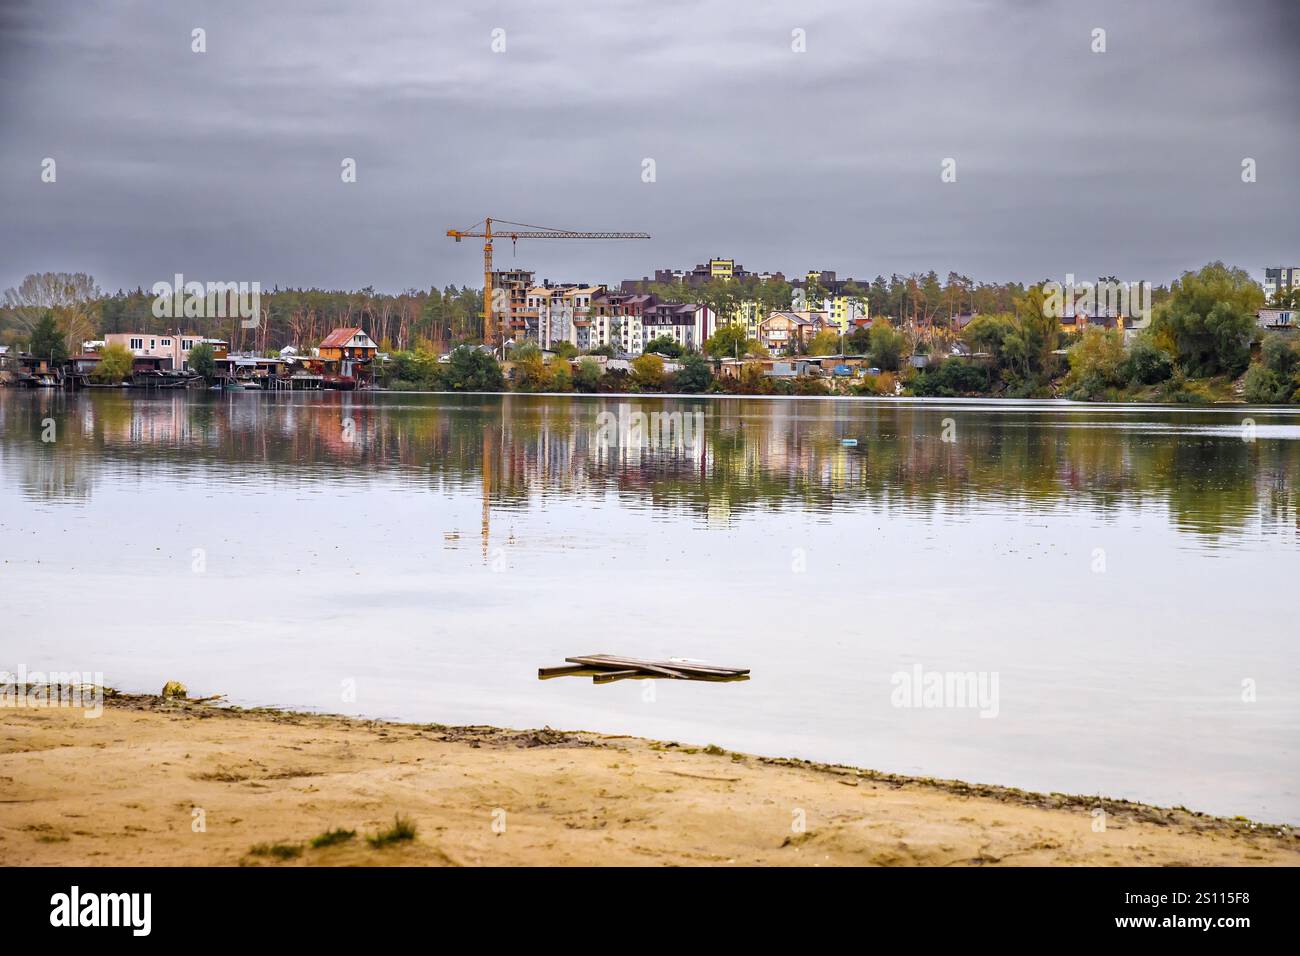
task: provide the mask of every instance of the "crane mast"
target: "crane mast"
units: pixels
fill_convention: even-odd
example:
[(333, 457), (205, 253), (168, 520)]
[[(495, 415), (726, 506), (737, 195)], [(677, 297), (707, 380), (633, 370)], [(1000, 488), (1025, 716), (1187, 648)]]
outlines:
[[(492, 283), (493, 263), (493, 239), (507, 237), (514, 243), (521, 239), (587, 239), (612, 240), (650, 239), (650, 234), (642, 232), (589, 232), (557, 229), (488, 218), (467, 229), (448, 229), (446, 235), (458, 242), (465, 238), (483, 238), (484, 284), (482, 317), (483, 321), (483, 340), (496, 348), (502, 348), (504, 344), (504, 317), (497, 322), (494, 331), (492, 319), (494, 291)], [(502, 225), (514, 228), (502, 229)]]

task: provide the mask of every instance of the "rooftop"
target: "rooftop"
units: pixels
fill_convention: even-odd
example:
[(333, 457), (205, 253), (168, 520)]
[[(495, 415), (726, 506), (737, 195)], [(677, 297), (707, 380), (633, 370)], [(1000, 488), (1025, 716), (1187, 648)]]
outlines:
[(353, 337), (359, 334), (364, 334), (362, 329), (358, 327), (351, 327), (347, 328), (337, 328), (330, 332), (320, 344), (320, 348), (337, 348), (345, 346)]

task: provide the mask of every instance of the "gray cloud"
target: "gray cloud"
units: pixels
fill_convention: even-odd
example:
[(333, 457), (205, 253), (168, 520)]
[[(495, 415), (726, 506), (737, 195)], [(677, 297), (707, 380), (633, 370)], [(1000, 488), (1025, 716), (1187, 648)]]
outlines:
[[(177, 272), (200, 278), (258, 280), (267, 285), (398, 288), (479, 281), (477, 247), (446, 240), (444, 230), (493, 216), (576, 229), (648, 230), (655, 239), (638, 243), (526, 242), (497, 256), (557, 279), (615, 280), (731, 254), (755, 270), (827, 268), (862, 277), (935, 268), (992, 279), (1101, 274), (1165, 281), (1214, 257), (1252, 268), (1300, 260), (1300, 126), (1294, 115), (1300, 76), (1300, 17), (1293, 2), (887, 2), (508, 2), (453, 5), (422, 0), (380, 0), (376, 3), (32, 0), (0, 12), (0, 209), (0, 287), (44, 269), (91, 270), (106, 287), (146, 285)], [(358, 160), (359, 182), (340, 182), (342, 157)], [(1259, 182), (1240, 182), (1242, 157), (1258, 160)], [(58, 183), (40, 183), (40, 160), (57, 159)], [(207, 54), (190, 53), (191, 28), (207, 30)], [(940, 183), (942, 158), (957, 159), (958, 183)], [(1107, 29), (1108, 53), (1089, 51), (1092, 28)], [(641, 183), (642, 158), (656, 159), (658, 182)], [(505, 28), (507, 52), (491, 53), (490, 31)], [(807, 53), (790, 51), (794, 27), (807, 30)]]

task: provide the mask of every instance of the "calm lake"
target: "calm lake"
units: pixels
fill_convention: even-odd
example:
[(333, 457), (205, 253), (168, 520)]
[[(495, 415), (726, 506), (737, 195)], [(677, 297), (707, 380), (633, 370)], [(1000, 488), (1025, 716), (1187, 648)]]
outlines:
[[(1300, 653), (1296, 610), (1300, 576), (1300, 413), (1277, 408), (1192, 409), (1001, 402), (318, 394), (0, 391), (0, 669), (101, 671), (109, 686), (156, 693), (169, 678), (185, 682), (192, 695), (228, 694), (230, 701), (419, 721), (598, 730), (1040, 790), (1113, 796), (1279, 822), (1300, 823)], [(538, 681), (535, 669), (594, 651), (649, 658), (679, 656), (753, 668), (749, 683)], [(911, 694), (934, 676), (977, 678), (981, 699)], [(670, 435), (639, 426), (636, 412), (683, 413)]]

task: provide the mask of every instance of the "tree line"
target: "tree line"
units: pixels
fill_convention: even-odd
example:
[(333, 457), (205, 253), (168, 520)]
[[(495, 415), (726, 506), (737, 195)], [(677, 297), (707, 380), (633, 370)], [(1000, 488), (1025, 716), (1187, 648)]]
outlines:
[(362, 327), (385, 351), (414, 349), (423, 346), (445, 351), (458, 342), (477, 339), (481, 333), (482, 290), (452, 285), (425, 290), (409, 289), (397, 294), (377, 292), (370, 286), (356, 291), (330, 291), (315, 289), (276, 289), (261, 292), (259, 322), (249, 329), (237, 315), (226, 319), (157, 317), (154, 313), (156, 295), (142, 288), (106, 294), (86, 273), (45, 273), (27, 276), (17, 287), (6, 290), (0, 310), (0, 345), (27, 346), (42, 319), (50, 320), (62, 340), (64, 354), (79, 354), (83, 342), (117, 332), (140, 332), (148, 335), (184, 331), (229, 341), (232, 350), (265, 353), (291, 344), (303, 349), (317, 345), (334, 327)]
[[(819, 333), (805, 349), (816, 356), (846, 351), (869, 356), (882, 373), (900, 372), (904, 392), (919, 395), (999, 394), (1025, 397), (1059, 395), (1086, 400), (1125, 398), (1182, 401), (1232, 397), (1223, 391), (1231, 381), (1250, 402), (1300, 401), (1300, 354), (1289, 335), (1261, 336), (1255, 313), (1265, 304), (1262, 288), (1242, 269), (1215, 262), (1153, 291), (1154, 316), (1149, 328), (1127, 338), (1117, 330), (1091, 326), (1078, 333), (1065, 333), (1048, 306), (1045, 285), (976, 283), (953, 272), (942, 283), (936, 272), (877, 278), (861, 287), (846, 282), (841, 294), (861, 295), (875, 320), (871, 328)], [(490, 390), (506, 386), (496, 362), (483, 352), (455, 347), (480, 340), (481, 290), (449, 286), (387, 295), (369, 287), (353, 292), (277, 288), (261, 295), (261, 324), (246, 330), (237, 316), (214, 329), (183, 328), (229, 341), (233, 350), (271, 351), (288, 344), (310, 349), (334, 327), (362, 326), (393, 359), (382, 377), (402, 387)], [(20, 345), (57, 358), (81, 351), (81, 341), (118, 331), (175, 332), (177, 321), (153, 316), (154, 295), (141, 289), (105, 295), (86, 273), (32, 274), (6, 293), (0, 312), (0, 344)], [(688, 361), (691, 371), (681, 378), (656, 375), (650, 358), (624, 383), (615, 373), (600, 374), (600, 363), (542, 363), (539, 351), (520, 345), (511, 354), (522, 390), (605, 390), (624, 385), (655, 391), (667, 384), (694, 390), (733, 388), (699, 373), (708, 362)], [(746, 299), (759, 303), (760, 314), (789, 308), (794, 287), (785, 281), (711, 281), (698, 286), (644, 284), (642, 290), (668, 299), (704, 303), (724, 321)], [(766, 352), (741, 324), (722, 327), (702, 346), (700, 358), (763, 356)], [(645, 352), (674, 360), (692, 359), (670, 339), (649, 342)], [(931, 353), (927, 368), (905, 368), (907, 355)], [(556, 347), (561, 358), (575, 358), (577, 350), (565, 342)], [(1219, 394), (1190, 383), (1218, 380)], [(813, 302), (823, 292), (814, 281), (805, 290)], [(973, 311), (976, 316), (962, 327), (955, 316)], [(452, 350), (452, 363), (437, 360)], [(969, 354), (953, 354), (959, 342)], [(610, 348), (593, 350), (614, 358)]]

